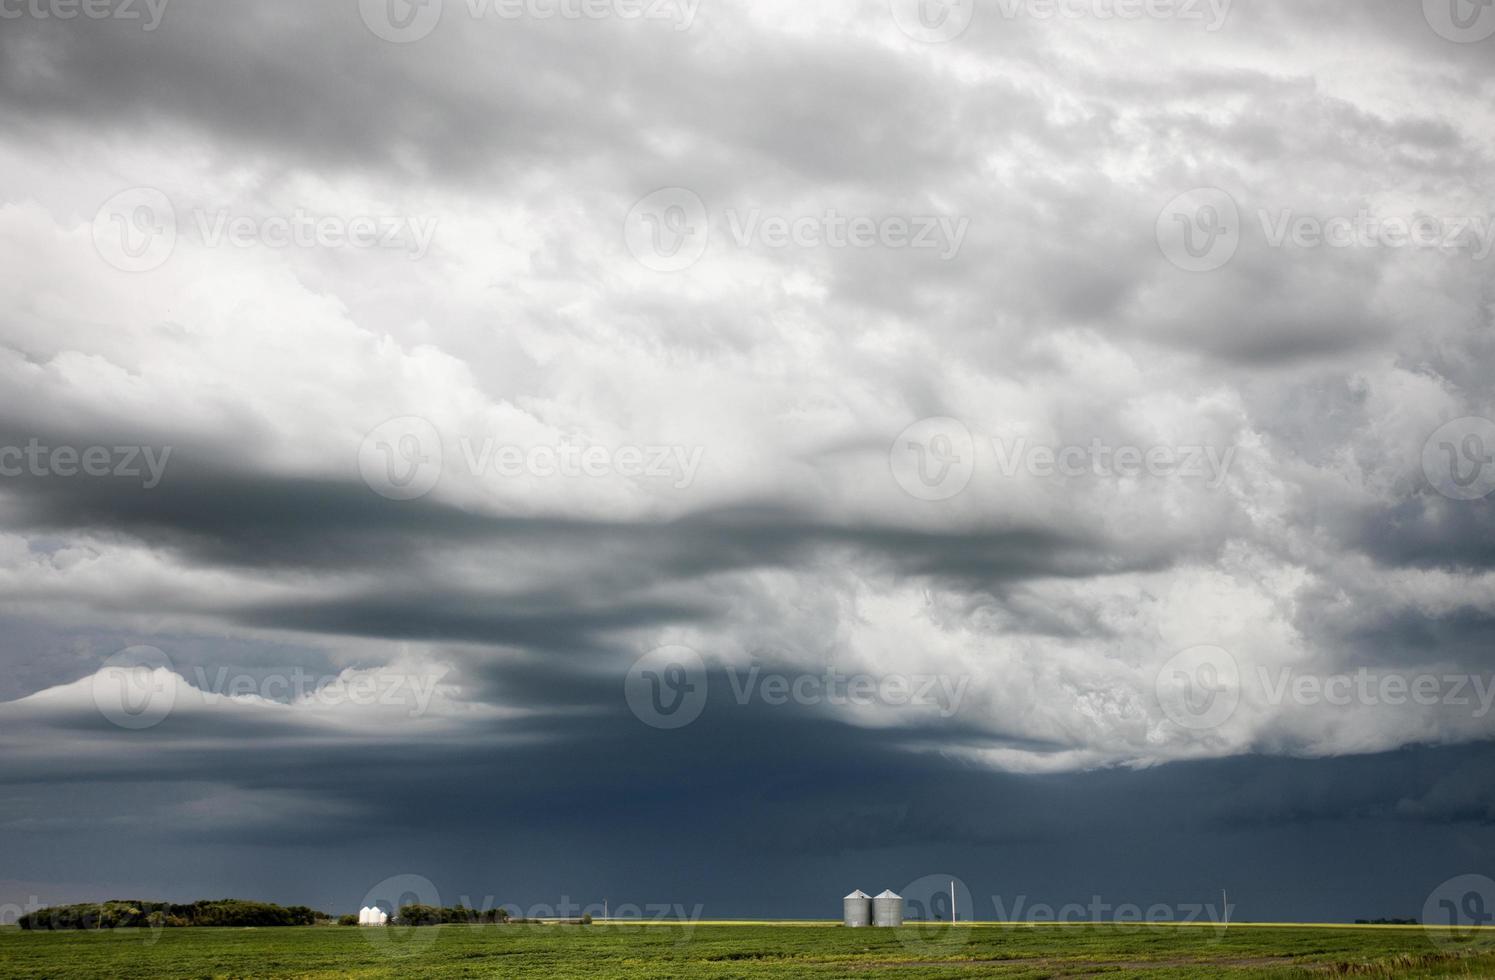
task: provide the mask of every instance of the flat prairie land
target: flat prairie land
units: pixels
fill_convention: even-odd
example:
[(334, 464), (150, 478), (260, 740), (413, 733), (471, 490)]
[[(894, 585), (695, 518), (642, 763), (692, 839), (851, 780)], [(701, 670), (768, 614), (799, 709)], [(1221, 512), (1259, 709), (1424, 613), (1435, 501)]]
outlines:
[(409, 927), (187, 928), (90, 932), (25, 932), (0, 929), (0, 976), (7, 978), (325, 978), (486, 977), (603, 980), (614, 978), (775, 978), (785, 977), (932, 978), (1174, 978), (1453, 977), (1495, 977), (1495, 930), (1454, 936), (1413, 927), (1354, 927), (1303, 925), (966, 925), (854, 930), (821, 923), (599, 924), (589, 925), (512, 925)]

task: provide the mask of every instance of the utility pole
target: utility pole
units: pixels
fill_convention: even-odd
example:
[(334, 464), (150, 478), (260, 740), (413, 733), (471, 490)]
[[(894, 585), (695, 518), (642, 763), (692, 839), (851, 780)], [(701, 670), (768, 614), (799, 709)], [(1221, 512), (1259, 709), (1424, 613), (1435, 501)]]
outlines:
[(955, 881), (951, 880), (951, 892), (952, 924), (958, 920), (958, 915), (956, 905), (956, 898)]
[(1224, 923), (1227, 925), (1229, 924), (1230, 909), (1226, 890), (1222, 887), (1222, 914)]

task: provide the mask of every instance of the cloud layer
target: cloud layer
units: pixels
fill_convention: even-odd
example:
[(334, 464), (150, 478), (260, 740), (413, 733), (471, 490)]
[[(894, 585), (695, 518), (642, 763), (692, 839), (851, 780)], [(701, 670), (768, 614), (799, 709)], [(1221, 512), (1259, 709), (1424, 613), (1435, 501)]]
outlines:
[[(620, 820), (713, 819), (761, 763), (738, 753), (714, 776), (703, 753), (738, 743), (790, 760), (784, 781), (747, 809), (800, 817), (799, 848), (961, 847), (1025, 838), (1072, 792), (1082, 808), (1197, 771), (1246, 781), (1216, 820), (1253, 827), (1320, 819), (1303, 773), (1389, 788), (1332, 816), (1489, 826), (1488, 788), (1455, 788), (1490, 736), (1495, 532), (1484, 473), (1492, 437), (1492, 41), (1403, 3), (1180, 5), (1171, 17), (1115, 18), (1113, 5), (978, 4), (937, 30), (907, 16), (916, 5), (704, 2), (568, 17), (558, 5), (172, 2), (139, 19), (18, 16), (0, 34), (0, 311), (0, 617), (7, 830), (56, 842), (80, 831), (55, 809), (65, 791), (139, 826), (197, 827), (202, 839), (256, 845), (313, 824), (317, 840), (390, 813), (385, 790), (429, 801), (411, 826), (473, 828), (469, 779), (517, 782), (503, 804), (519, 840), (537, 840), (540, 815), (615, 806)], [(626, 694), (637, 658), (666, 644), (694, 650), (702, 718), (681, 731), (655, 729)], [(145, 643), (165, 653), (171, 716), (140, 731), (109, 724), (97, 701), (117, 651)], [(804, 743), (843, 763), (868, 744), (866, 780), (896, 806), (864, 817), (827, 804)], [(926, 793), (954, 770), (977, 810), (1014, 786), (1032, 810), (1000, 831), (935, 815)], [(739, 694), (751, 670), (787, 678), (868, 678), (871, 696)], [(442, 678), (419, 711), (322, 694), (386, 678)], [(672, 760), (692, 773), (689, 789), (658, 766), (563, 765), (530, 777), (510, 753)], [(938, 706), (889, 695), (888, 679), (948, 694)]]

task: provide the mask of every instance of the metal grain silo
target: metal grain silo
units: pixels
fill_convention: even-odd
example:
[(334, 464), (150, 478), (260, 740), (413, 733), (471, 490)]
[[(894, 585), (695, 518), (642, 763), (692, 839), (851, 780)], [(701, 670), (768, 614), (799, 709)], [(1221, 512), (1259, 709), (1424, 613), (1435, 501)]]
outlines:
[(872, 899), (872, 907), (873, 925), (877, 927), (901, 927), (903, 923), (903, 898), (890, 890), (886, 890)]
[(847, 927), (869, 927), (872, 923), (872, 898), (859, 889), (846, 896), (843, 901), (843, 925)]

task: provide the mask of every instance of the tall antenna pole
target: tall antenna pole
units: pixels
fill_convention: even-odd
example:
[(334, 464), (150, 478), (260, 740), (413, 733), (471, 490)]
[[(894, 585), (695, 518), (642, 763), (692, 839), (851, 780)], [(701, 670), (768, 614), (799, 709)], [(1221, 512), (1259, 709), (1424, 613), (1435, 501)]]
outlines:
[(952, 924), (958, 920), (958, 916), (956, 904), (955, 880), (951, 880), (952, 921)]
[(1229, 925), (1229, 920), (1230, 910), (1226, 890), (1222, 888), (1223, 919), (1225, 924)]

